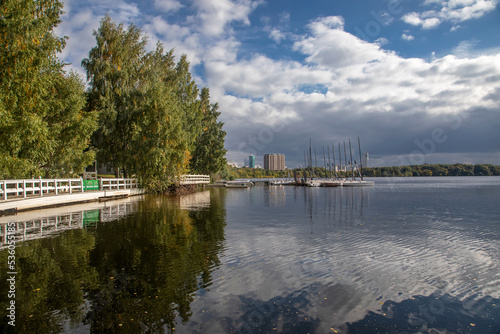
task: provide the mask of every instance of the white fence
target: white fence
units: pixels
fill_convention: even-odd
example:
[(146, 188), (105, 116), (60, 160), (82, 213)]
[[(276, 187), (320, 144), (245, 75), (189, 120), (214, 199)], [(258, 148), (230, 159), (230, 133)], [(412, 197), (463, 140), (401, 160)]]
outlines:
[(210, 176), (208, 175), (182, 175), (180, 178), (180, 183), (181, 185), (194, 184), (209, 184), (210, 182)]
[[(129, 178), (101, 178), (98, 185), (92, 186), (86, 185), (82, 178), (62, 179), (40, 179), (6, 180), (0, 180), (0, 200), (25, 198), (30, 197), (50, 195), (69, 194), (77, 192), (82, 192), (92, 190), (108, 190), (131, 189), (138, 188), (139, 184), (137, 179)], [(180, 184), (184, 185), (191, 184), (210, 184), (210, 175), (184, 175), (180, 177)]]
[(51, 193), (56, 195), (62, 193), (84, 192), (84, 185), (81, 178), (69, 179), (38, 179), (8, 180), (0, 180), (0, 200), (6, 200), (10, 197), (20, 198), (19, 197), (25, 198), (31, 195), (43, 196)]
[(112, 178), (101, 178), (100, 181), (100, 190), (108, 190), (125, 189), (129, 189), (138, 188), (138, 180), (136, 179), (128, 178), (124, 179)]
[(80, 192), (95, 190), (103, 190), (126, 189), (138, 188), (138, 183), (137, 179), (100, 179), (98, 185), (86, 185), (85, 182), (88, 181), (81, 178), (65, 179), (40, 179), (6, 180), (0, 180), (0, 200), (27, 198), (40, 197), (51, 195), (70, 194)]

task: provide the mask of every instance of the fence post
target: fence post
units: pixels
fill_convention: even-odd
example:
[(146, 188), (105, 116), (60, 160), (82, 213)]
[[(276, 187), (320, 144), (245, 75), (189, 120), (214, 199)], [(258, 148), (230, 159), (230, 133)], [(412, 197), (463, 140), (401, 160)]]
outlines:
[(71, 179), (68, 179), (69, 193), (72, 194), (72, 183)]
[(23, 198), (26, 198), (27, 197), (26, 190), (26, 181), (27, 180), (23, 179)]
[(80, 176), (81, 190), (81, 192), (84, 192), (84, 185), (83, 180)]
[(3, 183), (2, 188), (3, 186), (3, 200), (7, 200), (7, 185), (6, 181), (2, 181)]
[(43, 178), (39, 177), (40, 189), (40, 197), (43, 197), (43, 184), (42, 179)]
[(55, 179), (53, 180), (54, 184), (54, 191), (55, 195), (58, 195), (57, 180)]

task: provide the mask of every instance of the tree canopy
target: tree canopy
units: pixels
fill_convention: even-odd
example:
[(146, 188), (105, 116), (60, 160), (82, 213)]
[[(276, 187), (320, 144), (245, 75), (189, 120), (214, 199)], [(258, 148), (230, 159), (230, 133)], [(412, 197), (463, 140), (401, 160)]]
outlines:
[(88, 89), (77, 74), (65, 71), (64, 64), (56, 56), (64, 48), (66, 38), (55, 36), (54, 29), (61, 21), (62, 2), (57, 0), (5, 0), (0, 5), (0, 145), (0, 178), (57, 177), (78, 175), (96, 158), (99, 164), (108, 166), (118, 175), (122, 173), (126, 177), (138, 177), (146, 189), (159, 192), (164, 191), (184, 173), (218, 173), (225, 165), (224, 132), (222, 123), (218, 121), (218, 105), (211, 103), (208, 88), (199, 89), (192, 77), (186, 55), (182, 55), (176, 64), (173, 50), (165, 51), (162, 43), (157, 43), (156, 49), (148, 52), (146, 48), (148, 37), (135, 25), (125, 26), (112, 21), (108, 15), (103, 18), (99, 27), (94, 33), (96, 43), (82, 63), (87, 75)]
[(158, 42), (154, 51), (146, 52), (147, 39), (134, 24), (126, 28), (121, 24), (114, 23), (108, 15), (101, 22), (100, 28), (94, 32), (97, 44), (82, 63), (87, 72), (90, 87), (88, 93), (88, 110), (96, 109), (99, 113), (99, 127), (93, 138), (98, 154), (98, 161), (105, 163), (117, 173), (121, 170), (125, 176), (137, 175), (146, 188), (159, 192), (165, 191), (182, 173), (217, 173), (225, 164), (224, 133), (222, 123), (217, 121), (217, 104), (210, 104), (209, 88), (203, 88), (200, 92), (189, 71), (189, 64), (186, 55), (182, 55), (176, 65), (172, 50), (165, 52), (164, 46)]
[(63, 64), (55, 55), (64, 48), (65, 39), (55, 35), (53, 30), (60, 22), (62, 3), (58, 1), (7, 0), (2, 2), (0, 14), (0, 89), (0, 178), (16, 178), (42, 176), (69, 176), (79, 172), (94, 159), (93, 151), (88, 149), (90, 135), (95, 129), (96, 113), (84, 111), (85, 99), (83, 83), (77, 75), (64, 71)]

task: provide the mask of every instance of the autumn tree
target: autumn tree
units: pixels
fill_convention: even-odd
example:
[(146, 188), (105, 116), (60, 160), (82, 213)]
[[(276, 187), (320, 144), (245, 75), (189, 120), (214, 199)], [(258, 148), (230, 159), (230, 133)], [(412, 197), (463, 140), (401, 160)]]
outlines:
[(84, 112), (85, 99), (83, 84), (77, 75), (65, 72), (64, 65), (55, 55), (65, 47), (65, 39), (55, 35), (53, 30), (59, 24), (62, 11), (62, 2), (55, 0), (36, 1), (32, 0), (3, 0), (0, 7), (0, 178), (16, 178), (42, 176), (70, 176), (82, 171), (94, 158), (93, 152), (88, 150), (90, 134), (95, 130), (95, 115), (91, 112)]

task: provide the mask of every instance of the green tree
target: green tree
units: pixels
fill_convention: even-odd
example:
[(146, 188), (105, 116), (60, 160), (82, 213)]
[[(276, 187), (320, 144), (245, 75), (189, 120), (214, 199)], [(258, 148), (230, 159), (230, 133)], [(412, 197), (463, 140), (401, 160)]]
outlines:
[(133, 141), (135, 169), (140, 177), (144, 187), (153, 192), (165, 192), (170, 185), (176, 181), (178, 175), (183, 174), (187, 169), (189, 158), (188, 150), (189, 142), (189, 133), (185, 128), (185, 116), (182, 110), (183, 105), (177, 97), (174, 86), (170, 84), (171, 75), (174, 63), (173, 50), (165, 54), (162, 46), (159, 42), (156, 50), (148, 54), (145, 61), (146, 65), (144, 72), (144, 91), (137, 119), (133, 130), (134, 134)]
[(224, 140), (226, 133), (223, 129), (223, 123), (217, 120), (220, 113), (218, 110), (218, 104), (210, 104), (210, 98), (209, 89), (205, 87), (200, 94), (200, 104), (201, 112), (203, 116), (202, 121), (202, 128), (197, 138), (196, 145), (191, 162), (191, 167), (194, 171), (205, 174), (207, 173), (214, 174), (222, 170), (227, 163), (225, 158), (226, 150), (224, 147)]
[(53, 30), (60, 22), (62, 11), (62, 2), (55, 0), (38, 1), (30, 0), (4, 0), (0, 6), (0, 93), (0, 178), (17, 178), (35, 176), (70, 176), (82, 171), (94, 158), (93, 151), (87, 150), (89, 138), (95, 127), (95, 117), (93, 113), (81, 110), (85, 104), (84, 89), (81, 81), (76, 75), (64, 73), (64, 64), (55, 56), (65, 47), (65, 39), (56, 36)]
[(90, 86), (88, 94), (88, 109), (99, 111), (99, 128), (93, 139), (95, 145), (98, 149), (98, 161), (106, 163), (113, 168), (116, 174), (122, 169), (126, 178), (134, 163), (132, 159), (135, 151), (132, 145), (132, 141), (134, 126), (140, 107), (144, 89), (144, 60), (146, 53), (145, 48), (147, 40), (138, 27), (130, 25), (126, 30), (122, 24), (116, 25), (107, 14), (101, 21), (99, 29), (94, 32), (97, 44), (89, 53), (89, 58), (82, 60), (82, 65), (86, 70)]

